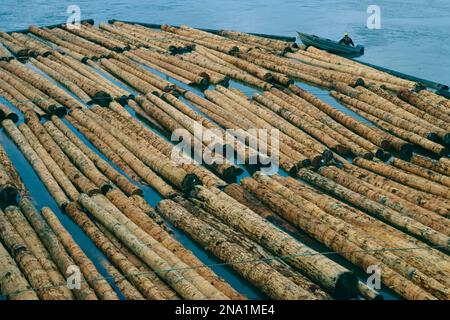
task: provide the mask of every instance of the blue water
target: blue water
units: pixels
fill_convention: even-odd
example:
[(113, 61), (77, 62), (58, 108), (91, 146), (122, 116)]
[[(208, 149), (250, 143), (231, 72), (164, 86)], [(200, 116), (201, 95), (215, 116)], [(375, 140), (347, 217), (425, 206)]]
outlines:
[[(376, 4), (381, 7), (381, 30), (370, 30), (366, 27), (367, 7), (372, 1), (355, 0), (341, 1), (327, 1), (311, 0), (297, 1), (287, 0), (270, 2), (261, 0), (201, 1), (183, 0), (159, 1), (116, 1), (30, 0), (26, 1), (2, 0), (0, 8), (0, 30), (9, 31), (27, 28), (30, 24), (45, 25), (63, 22), (67, 19), (66, 9), (68, 5), (77, 4), (81, 9), (82, 19), (93, 18), (98, 23), (112, 18), (154, 23), (187, 24), (194, 27), (213, 28), (224, 28), (244, 31), (295, 36), (297, 30), (339, 40), (344, 32), (349, 32), (355, 43), (365, 44), (366, 52), (361, 60), (450, 85), (450, 1), (440, 0), (419, 1), (377, 0)], [(31, 191), (36, 207), (50, 206), (103, 274), (107, 275), (98, 262), (105, 257), (73, 222), (59, 210), (26, 160), (5, 134), (0, 131), (0, 142), (5, 148), (19, 170), (26, 185)], [(213, 270), (225, 278), (236, 288), (251, 299), (265, 297), (228, 267), (214, 266)], [(175, 236), (188, 247), (206, 264), (213, 264), (219, 261), (204, 251), (183, 234), (175, 230)], [(341, 107), (324, 91), (303, 84), (301, 85), (337, 107)], [(153, 206), (161, 199), (150, 187), (144, 187), (145, 197)], [(255, 90), (234, 83), (231, 85), (243, 89), (249, 96)], [(326, 250), (316, 243), (309, 243), (319, 250)], [(386, 298), (396, 297), (386, 291)], [(0, 102), (6, 103), (1, 97)], [(245, 173), (241, 178), (249, 174)]]

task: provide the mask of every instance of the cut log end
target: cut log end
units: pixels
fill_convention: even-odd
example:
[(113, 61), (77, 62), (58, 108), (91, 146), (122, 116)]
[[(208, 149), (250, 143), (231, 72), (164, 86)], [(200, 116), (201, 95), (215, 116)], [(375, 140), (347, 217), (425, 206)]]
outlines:
[(352, 272), (348, 271), (341, 274), (337, 280), (335, 288), (334, 296), (338, 299), (348, 299), (356, 297), (358, 293), (358, 281), (356, 277)]
[(199, 185), (201, 185), (201, 182), (198, 177), (194, 174), (186, 174), (186, 175), (183, 180), (181, 186), (183, 192), (188, 193), (192, 190), (194, 186)]
[(316, 169), (320, 168), (322, 166), (326, 163), (326, 159), (322, 156), (315, 156), (310, 162), (312, 166)]
[(0, 186), (0, 199), (1, 207), (4, 207), (17, 204), (18, 189), (11, 185), (6, 185)]
[(107, 107), (112, 100), (112, 97), (107, 93), (103, 91), (98, 91), (100, 92), (96, 93), (92, 99), (92, 102), (99, 105), (103, 107)]

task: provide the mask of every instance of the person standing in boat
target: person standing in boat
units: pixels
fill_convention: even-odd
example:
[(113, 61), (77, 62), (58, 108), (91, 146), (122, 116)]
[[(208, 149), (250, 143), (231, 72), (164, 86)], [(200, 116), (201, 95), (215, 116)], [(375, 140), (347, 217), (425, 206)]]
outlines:
[(339, 41), (340, 44), (344, 44), (346, 45), (355, 47), (353, 40), (349, 37), (348, 33), (345, 33), (343, 38)]

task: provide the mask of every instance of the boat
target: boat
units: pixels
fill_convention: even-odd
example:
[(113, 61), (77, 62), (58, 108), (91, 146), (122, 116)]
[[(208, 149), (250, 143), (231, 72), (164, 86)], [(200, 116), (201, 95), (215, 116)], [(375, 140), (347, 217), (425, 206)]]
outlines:
[(359, 56), (364, 54), (364, 46), (360, 45), (353, 47), (348, 45), (340, 44), (339, 42), (324, 38), (313, 35), (297, 32), (300, 39), (304, 45), (309, 46), (313, 46), (320, 49), (328, 51), (328, 52), (342, 55), (355, 56)]

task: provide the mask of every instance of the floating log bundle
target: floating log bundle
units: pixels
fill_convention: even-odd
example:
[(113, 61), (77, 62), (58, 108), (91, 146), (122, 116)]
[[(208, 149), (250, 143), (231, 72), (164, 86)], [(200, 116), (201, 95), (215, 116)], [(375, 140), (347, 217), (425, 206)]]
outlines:
[[(375, 265), (382, 271), (382, 284), (404, 299), (450, 299), (450, 195), (450, 101), (410, 81), (312, 47), (299, 47), (294, 43), (231, 30), (210, 32), (185, 26), (147, 25), (115, 21), (110, 24), (83, 23), (78, 30), (62, 25), (47, 27), (30, 26), (27, 32), (0, 33), (0, 98), (0, 123), (8, 143), (0, 148), (0, 294), (8, 299), (47, 299), (116, 300), (122, 297), (132, 300), (155, 299), (248, 299), (189, 249), (188, 241), (172, 234), (175, 227), (235, 272), (233, 276), (273, 299), (383, 298), (383, 291), (374, 290), (354, 275)], [(28, 190), (20, 177), (25, 165), (32, 169), (55, 203), (38, 206), (32, 201), (36, 190)], [(72, 265), (79, 267), (81, 286), (73, 290), (66, 285)], [(312, 93), (300, 81), (327, 91), (335, 102)], [(273, 164), (274, 159), (280, 174), (265, 175), (263, 169)], [(25, 160), (15, 167), (15, 152), (23, 153)], [(100, 251), (94, 255), (86, 251), (86, 242)], [(181, 137), (190, 147), (178, 150)], [(80, 231), (86, 239), (79, 242)]]

